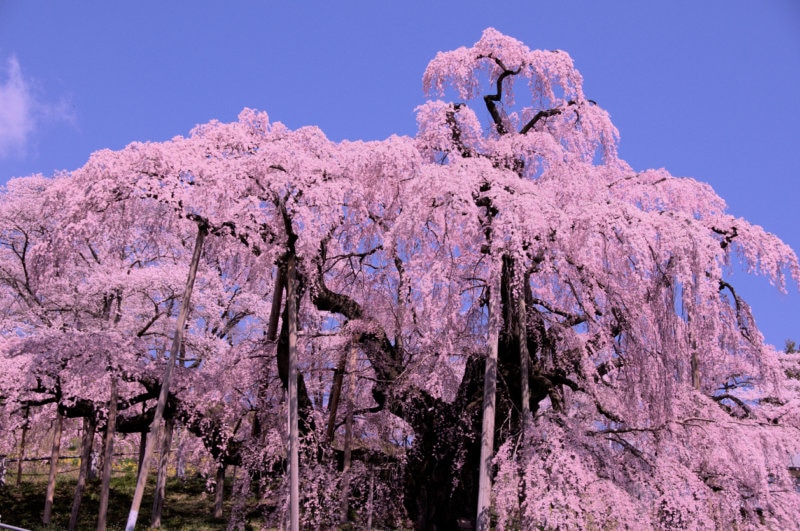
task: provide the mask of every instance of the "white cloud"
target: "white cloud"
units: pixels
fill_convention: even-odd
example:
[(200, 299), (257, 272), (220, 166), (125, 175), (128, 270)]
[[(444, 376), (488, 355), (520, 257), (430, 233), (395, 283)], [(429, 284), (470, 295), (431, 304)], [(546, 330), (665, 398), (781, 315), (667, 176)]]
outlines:
[(15, 156), (25, 156), (33, 133), (42, 123), (63, 121), (74, 122), (74, 118), (69, 110), (69, 105), (63, 100), (54, 104), (48, 103), (39, 99), (31, 87), (31, 82), (23, 76), (22, 70), (16, 57), (12, 55), (6, 62), (5, 73), (0, 69), (0, 159)]
[(0, 78), (0, 159), (13, 154), (24, 154), (28, 137), (34, 129), (35, 121), (33, 110), (33, 100), (27, 84), (23, 76), (17, 59), (13, 55), (7, 62), (5, 79)]

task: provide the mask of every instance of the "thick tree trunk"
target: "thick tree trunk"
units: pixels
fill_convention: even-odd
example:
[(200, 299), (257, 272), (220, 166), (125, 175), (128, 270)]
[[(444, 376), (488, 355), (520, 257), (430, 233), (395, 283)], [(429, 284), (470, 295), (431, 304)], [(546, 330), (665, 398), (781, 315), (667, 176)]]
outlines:
[(105, 436), (104, 454), (102, 480), (98, 514), (97, 531), (104, 531), (106, 527), (106, 523), (112, 471), (114, 438), (116, 426), (117, 406), (117, 384), (116, 379), (112, 377), (111, 386), (111, 395), (109, 405), (109, 410)]
[(340, 523), (346, 523), (349, 519), (349, 506), (350, 486), (351, 476), (350, 472), (352, 457), (353, 422), (354, 406), (354, 396), (356, 388), (356, 377), (355, 373), (357, 350), (354, 344), (349, 348), (350, 352), (347, 369), (349, 384), (345, 430), (344, 449), (344, 459), (342, 475), (343, 479)]
[(69, 531), (74, 531), (77, 529), (80, 506), (82, 501), (82, 497), (88, 475), (93, 444), (94, 435), (97, 423), (95, 416), (84, 417), (81, 459), (78, 478), (75, 490), (74, 496), (68, 528)]
[(478, 503), (476, 521), (476, 531), (488, 531), (490, 527), (491, 483), (491, 463), (494, 451), (495, 413), (497, 382), (497, 374), (499, 326), (492, 321), (497, 318), (493, 315), (496, 310), (490, 301), (489, 306), (489, 327), (488, 348), (484, 377), (484, 386), (480, 460), (479, 467)]
[(57, 475), (60, 452), (60, 446), (63, 421), (63, 417), (56, 411), (56, 417), (51, 451), (50, 468), (49, 472), (44, 511), (42, 519), (42, 523), (48, 525), (51, 519)]
[[(390, 410), (410, 424), (414, 431), (414, 441), (408, 453), (404, 484), (404, 504), (417, 529), (453, 529), (457, 526), (474, 526), (480, 488), (479, 471), (483, 467), (484, 507), (488, 507), (491, 490), (490, 464), (498, 431), (505, 435), (519, 433), (523, 399), (531, 410), (547, 395), (547, 390), (534, 387), (532, 377), (525, 379), (524, 361), (529, 361), (528, 373), (534, 373), (532, 352), (539, 350), (539, 316), (531, 311), (530, 293), (514, 293), (511, 288), (514, 277), (513, 259), (504, 257), (499, 289), (492, 289), (491, 316), (491, 336), (488, 340), (489, 355), (470, 355), (455, 401), (451, 404), (435, 399), (420, 390), (410, 390), (399, 393), (390, 403)], [(482, 413), (484, 394), (488, 392), (487, 405), (491, 404), (491, 386), (487, 383), (494, 379), (494, 414)], [(494, 357), (495, 368), (487, 367), (487, 361)], [(483, 423), (493, 419), (494, 426), (488, 429)], [(527, 382), (529, 397), (523, 398)]]
[(151, 435), (149, 442), (146, 446), (126, 527), (126, 531), (134, 531), (145, 487), (154, 446), (159, 439), (158, 435), (168, 396), (171, 376), (174, 365), (182, 344), (185, 325), (188, 316), (189, 306), (192, 291), (200, 259), (204, 240), (207, 233), (207, 226), (203, 224), (198, 224), (198, 230), (183, 298), (168, 361), (167, 362), (155, 413), (150, 430)]
[(478, 434), (481, 429), (481, 405), (486, 356), (472, 355), (468, 360), (463, 379), (454, 402), (450, 404), (417, 390), (404, 393), (391, 402), (391, 411), (408, 422), (413, 428), (415, 435), (414, 442), (408, 453), (404, 477), (404, 504), (414, 524), (414, 528), (419, 530), (438, 529), (452, 529), (458, 520), (473, 521), (477, 504), (480, 440), (476, 437), (464, 437), (464, 434)]
[(223, 515), (224, 487), (226, 465), (219, 463), (216, 472), (215, 496), (214, 501), (213, 517), (217, 519), (221, 519)]
[(165, 495), (167, 469), (175, 422), (171, 416), (165, 420), (163, 439), (158, 469), (157, 479), (151, 518), (151, 528), (159, 528), (161, 525), (161, 520)]
[(296, 284), (295, 268), (296, 264), (294, 255), (289, 255), (287, 267), (287, 292), (289, 351), (288, 384), (288, 400), (289, 464), (290, 487), (289, 504), (289, 524), (291, 531), (299, 531), (299, 480), (298, 391), (297, 350), (296, 346), (297, 338), (297, 302), (295, 294)]
[[(482, 406), (487, 355), (470, 354), (454, 403), (444, 402), (417, 388), (393, 384), (402, 371), (402, 352), (379, 331), (374, 334), (363, 335), (360, 342), (378, 377), (372, 393), (376, 402), (410, 424), (414, 432), (413, 442), (408, 452), (403, 481), (403, 503), (416, 529), (447, 529), (474, 523), (477, 508), (481, 442), (476, 435), (481, 432)], [(505, 432), (516, 432), (519, 428), (521, 394), (519, 333), (514, 325), (518, 315), (517, 299), (496, 288), (494, 294), (500, 293), (493, 324), (496, 331), (497, 359), (495, 372), (502, 371), (503, 380), (496, 378), (495, 426)], [(322, 273), (318, 272), (312, 292), (312, 301), (319, 310), (339, 313), (351, 320), (365, 319), (361, 306), (347, 296), (329, 291), (322, 280)], [(504, 258), (501, 284), (508, 286), (513, 277), (513, 260)], [(531, 408), (548, 394), (545, 390), (529, 385)], [(527, 332), (529, 354), (538, 348), (538, 335), (532, 336), (530, 326)], [(526, 299), (526, 307), (530, 313), (531, 301)]]

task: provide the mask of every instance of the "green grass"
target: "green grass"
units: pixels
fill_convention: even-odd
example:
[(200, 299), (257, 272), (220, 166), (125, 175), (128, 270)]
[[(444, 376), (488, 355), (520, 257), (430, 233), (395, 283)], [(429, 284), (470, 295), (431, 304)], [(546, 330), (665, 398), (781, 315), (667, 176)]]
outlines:
[[(53, 513), (50, 525), (44, 526), (41, 522), (46, 491), (46, 478), (39, 477), (31, 481), (25, 481), (25, 475), (19, 488), (14, 485), (14, 475), (9, 474), (6, 487), (0, 487), (0, 522), (36, 531), (43, 530), (52, 531), (66, 529), (69, 519), (76, 481), (74, 473), (59, 479), (55, 495)], [(162, 529), (169, 531), (207, 531), (225, 529), (230, 511), (230, 503), (226, 498), (223, 519), (213, 519), (213, 494), (205, 492), (205, 481), (198, 476), (181, 481), (176, 478), (168, 478), (162, 520)], [(135, 486), (135, 475), (132, 470), (119, 473), (112, 479), (107, 518), (107, 530), (124, 530)], [(99, 505), (100, 479), (87, 482), (80, 510), (79, 529), (95, 529)], [(148, 529), (152, 505), (155, 480), (154, 476), (149, 479), (141, 507), (137, 529)]]

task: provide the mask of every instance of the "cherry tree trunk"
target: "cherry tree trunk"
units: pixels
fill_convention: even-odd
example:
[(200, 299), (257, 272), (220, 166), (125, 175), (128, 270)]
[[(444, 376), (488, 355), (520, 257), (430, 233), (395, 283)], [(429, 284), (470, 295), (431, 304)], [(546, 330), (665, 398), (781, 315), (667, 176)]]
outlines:
[(171, 376), (173, 367), (183, 341), (184, 329), (188, 314), (192, 291), (202, 251), (203, 244), (207, 231), (207, 226), (198, 223), (198, 230), (183, 298), (168, 361), (167, 362), (155, 413), (150, 430), (150, 436), (146, 445), (126, 527), (126, 531), (134, 531), (148, 475), (149, 468), (154, 446), (159, 439), (158, 435), (168, 396)]
[[(531, 303), (526, 294), (515, 293), (511, 288), (514, 278), (513, 261), (504, 257), (499, 289), (491, 290), (500, 297), (492, 297), (491, 320), (492, 339), (488, 339), (487, 352), (496, 348), (497, 355), (493, 372), (487, 364), (493, 353), (470, 355), (454, 401), (449, 403), (420, 391), (403, 392), (391, 404), (392, 412), (402, 418), (412, 426), (416, 437), (408, 453), (404, 482), (404, 505), (416, 529), (450, 529), (456, 526), (474, 525), (479, 492), (482, 443), (489, 441), (476, 435), (484, 433), (486, 416), (483, 411), (487, 372), (495, 374), (494, 439), (518, 433), (522, 425), (522, 397), (528, 384), (530, 410), (547, 394), (545, 389), (534, 386), (530, 377), (525, 380), (523, 365), (527, 360), (529, 374), (536, 373), (531, 354), (540, 348), (538, 336), (532, 333), (536, 315), (531, 312)], [(526, 297), (523, 312), (520, 295)], [(468, 438), (463, 434), (476, 434)]]
[(170, 417), (165, 420), (163, 439), (159, 463), (157, 479), (151, 517), (151, 528), (159, 528), (161, 525), (161, 520), (165, 495), (165, 491), (168, 461), (173, 435), (175, 422), (173, 417)]
[(93, 415), (84, 418), (83, 427), (84, 431), (82, 440), (81, 461), (78, 478), (75, 490), (68, 530), (73, 531), (77, 529), (80, 506), (82, 501), (82, 497), (88, 475), (92, 451), (94, 437), (97, 421)]
[(50, 523), (52, 512), (56, 482), (58, 467), (58, 463), (60, 455), (60, 446), (62, 430), (63, 418), (57, 411), (56, 416), (51, 453), (50, 464), (44, 511), (42, 519), (42, 523), (46, 525)]
[(454, 403), (449, 403), (413, 389), (399, 396), (392, 404), (392, 412), (407, 421), (413, 427), (415, 438), (409, 451), (403, 481), (405, 507), (414, 524), (414, 529), (451, 529), (458, 520), (473, 521), (477, 504), (478, 478), (480, 443), (477, 437), (464, 437), (464, 433), (477, 434), (481, 432), (481, 412), (486, 356), (473, 355), (468, 358), (463, 378)]
[(216, 471), (215, 495), (214, 502), (213, 517), (217, 519), (221, 519), (223, 515), (224, 487), (226, 466), (223, 464), (219, 464)]
[(289, 526), (292, 531), (299, 531), (299, 480), (298, 393), (297, 348), (297, 302), (295, 292), (296, 285), (295, 270), (296, 259), (293, 254), (288, 258), (286, 284), (289, 343), (288, 407), (289, 457), (290, 492), (289, 499)]
[(111, 393), (105, 438), (103, 467), (97, 526), (98, 531), (104, 531), (106, 527), (107, 514), (113, 459), (113, 451), (117, 412), (117, 383), (115, 378), (112, 378), (111, 385)]

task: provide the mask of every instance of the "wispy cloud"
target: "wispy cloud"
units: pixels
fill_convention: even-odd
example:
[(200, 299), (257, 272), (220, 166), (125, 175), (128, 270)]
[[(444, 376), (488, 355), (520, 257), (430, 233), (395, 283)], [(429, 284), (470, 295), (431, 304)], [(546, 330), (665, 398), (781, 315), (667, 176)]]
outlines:
[(4, 71), (0, 70), (0, 159), (15, 156), (25, 156), (31, 137), (38, 127), (45, 123), (62, 121), (73, 122), (74, 118), (65, 100), (55, 103), (49, 103), (39, 98), (32, 88), (31, 80), (25, 78), (17, 58), (13, 55), (7, 59)]
[(27, 140), (34, 127), (34, 119), (32, 109), (32, 98), (16, 57), (12, 56), (7, 62), (5, 79), (0, 82), (0, 159), (15, 153), (24, 153)]

